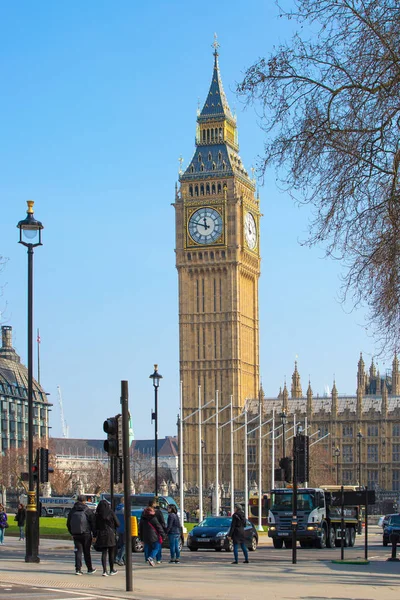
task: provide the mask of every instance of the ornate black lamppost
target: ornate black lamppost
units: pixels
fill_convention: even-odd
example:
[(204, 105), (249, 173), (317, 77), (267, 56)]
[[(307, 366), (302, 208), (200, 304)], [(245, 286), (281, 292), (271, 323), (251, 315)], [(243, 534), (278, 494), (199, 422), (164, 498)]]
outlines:
[(334, 456), (336, 457), (336, 485), (339, 485), (339, 463), (340, 449), (337, 447), (334, 452)]
[(149, 376), (153, 381), (154, 390), (155, 398), (155, 406), (154, 411), (152, 414), (152, 419), (155, 423), (155, 496), (158, 497), (158, 390), (160, 382), (160, 379), (162, 379), (162, 375), (159, 374), (157, 369), (159, 365), (155, 364), (154, 367), (154, 372)]
[(34, 218), (34, 213), (33, 209), (34, 201), (28, 200), (27, 217), (19, 222), (17, 226), (20, 231), (20, 237), (19, 242), (27, 247), (28, 259), (28, 304), (27, 327), (27, 336), (28, 354), (27, 358), (28, 368), (28, 471), (29, 475), (28, 484), (28, 497), (26, 527), (26, 549), (25, 562), (41, 562), (38, 555), (39, 539), (39, 532), (38, 521), (39, 517), (36, 506), (36, 495), (34, 482), (33, 465), (33, 260), (34, 248), (41, 245), (41, 231), (43, 227), (42, 223)]

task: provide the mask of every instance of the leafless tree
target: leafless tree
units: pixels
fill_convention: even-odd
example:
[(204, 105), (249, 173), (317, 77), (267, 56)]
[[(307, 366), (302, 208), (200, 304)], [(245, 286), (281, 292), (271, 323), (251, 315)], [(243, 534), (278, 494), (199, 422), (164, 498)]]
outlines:
[[(247, 100), (261, 106), (261, 123), (266, 134), (265, 155), (261, 160), (260, 169), (263, 175), (268, 165), (276, 165), (278, 179), (299, 202), (311, 204), (314, 210), (308, 238), (304, 243), (310, 245), (324, 243), (327, 256), (342, 260), (344, 266), (342, 300), (351, 299), (353, 306), (364, 305), (369, 309), (368, 324), (384, 350), (398, 349), (400, 339), (400, 242), (399, 238), (400, 208), (399, 168), (400, 162), (400, 3), (396, 0), (295, 0), (295, 9), (289, 13), (281, 9), (281, 15), (299, 23), (298, 31), (289, 42), (275, 49), (269, 57), (260, 59), (247, 70), (238, 90)], [(310, 31), (317, 32), (310, 41)]]

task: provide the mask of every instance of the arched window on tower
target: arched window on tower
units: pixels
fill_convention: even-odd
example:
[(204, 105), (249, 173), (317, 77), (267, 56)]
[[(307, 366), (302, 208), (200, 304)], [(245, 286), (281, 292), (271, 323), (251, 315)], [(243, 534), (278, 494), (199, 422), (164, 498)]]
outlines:
[(213, 143), (214, 139), (214, 130), (212, 127), (211, 132), (211, 140)]
[(218, 190), (218, 194), (220, 194), (222, 190), (221, 185), (219, 182), (217, 189)]
[(199, 189), (197, 184), (195, 187), (195, 196), (199, 196)]
[(222, 141), (223, 139), (223, 133), (222, 128), (219, 128), (219, 140)]
[(207, 182), (206, 187), (206, 194), (209, 195), (210, 195), (210, 186)]
[(215, 140), (218, 141), (218, 128), (215, 128)]
[(204, 169), (204, 164), (202, 163), (200, 167), (200, 171), (202, 171), (203, 173)]
[(212, 194), (215, 194), (216, 192), (216, 187), (214, 183), (212, 185)]
[(222, 169), (225, 170), (226, 170), (226, 164), (224, 160), (222, 163)]
[(210, 151), (208, 154), (208, 161), (212, 161), (212, 155)]
[(207, 129), (207, 142), (211, 141), (210, 140), (210, 131), (211, 130)]
[(200, 195), (204, 195), (204, 186), (205, 185), (201, 184), (200, 189)]
[(206, 141), (206, 131), (207, 130), (203, 129), (202, 134), (203, 143), (207, 142)]
[(202, 156), (200, 152), (198, 155), (198, 162), (202, 163), (201, 162), (202, 160)]
[(216, 165), (214, 161), (212, 164), (212, 170), (216, 170)]
[(193, 196), (193, 187), (191, 184), (189, 187), (189, 193), (192, 198)]
[(194, 167), (195, 166), (191, 165), (190, 170), (191, 173), (195, 172), (194, 171)]
[(222, 155), (221, 151), (219, 151), (218, 156), (218, 160), (221, 161), (222, 159)]

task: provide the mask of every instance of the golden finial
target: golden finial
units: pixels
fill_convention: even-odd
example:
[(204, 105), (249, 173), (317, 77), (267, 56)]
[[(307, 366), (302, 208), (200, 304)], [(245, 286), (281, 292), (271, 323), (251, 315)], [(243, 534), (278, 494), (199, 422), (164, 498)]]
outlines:
[(29, 214), (33, 214), (34, 212), (33, 208), (34, 204), (34, 201), (32, 200), (27, 200), (28, 210), (27, 208), (27, 213)]
[(217, 40), (217, 35), (218, 34), (214, 33), (214, 41), (212, 45), (212, 46), (214, 49), (214, 55), (217, 56), (218, 56), (218, 49), (220, 46), (220, 45)]

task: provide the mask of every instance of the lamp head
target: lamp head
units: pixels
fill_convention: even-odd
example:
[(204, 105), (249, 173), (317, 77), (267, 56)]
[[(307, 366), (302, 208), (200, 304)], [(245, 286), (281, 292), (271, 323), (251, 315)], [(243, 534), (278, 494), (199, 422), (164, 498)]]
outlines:
[(153, 380), (153, 384), (154, 388), (158, 388), (159, 387), (160, 379), (162, 379), (162, 375), (158, 373), (158, 366), (156, 363), (154, 366), (154, 372), (148, 377), (151, 378)]
[(34, 201), (29, 199), (27, 202), (28, 207), (27, 210), (27, 217), (23, 220), (19, 221), (17, 225), (20, 231), (20, 236), (19, 243), (20, 243), (26, 246), (36, 247), (37, 246), (42, 245), (41, 238), (41, 231), (43, 227), (42, 223), (34, 218), (34, 209), (33, 211)]

